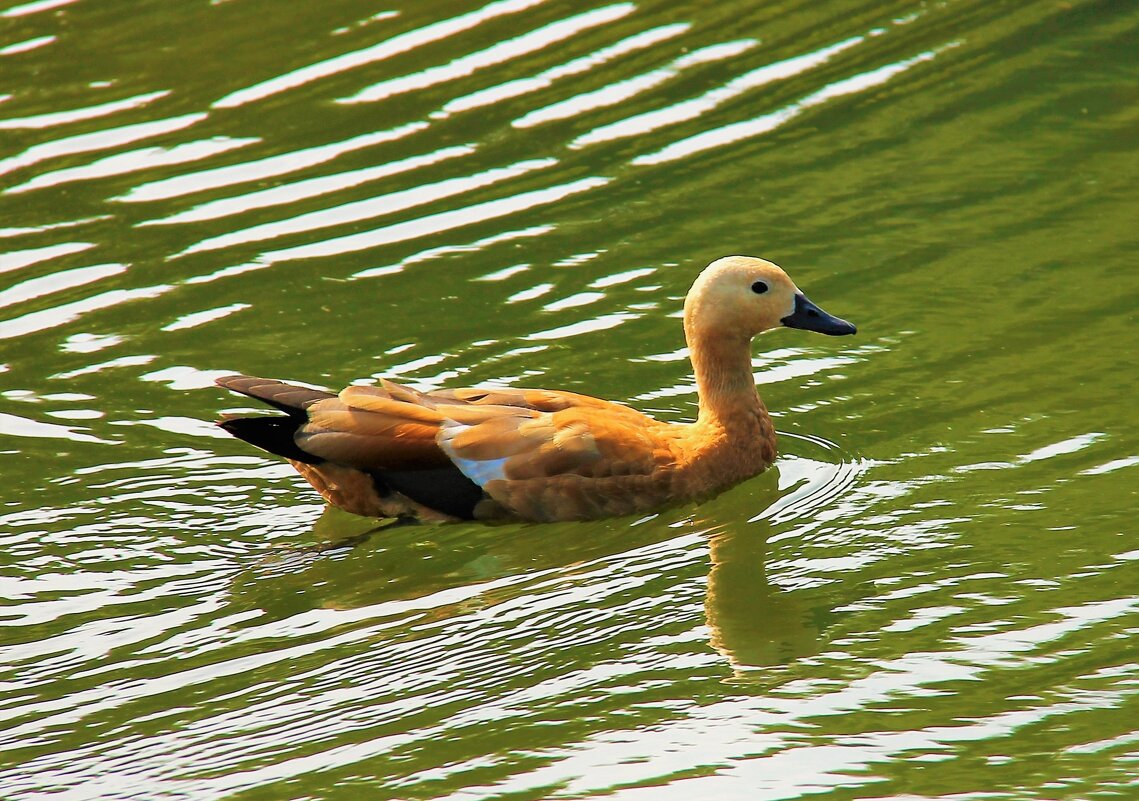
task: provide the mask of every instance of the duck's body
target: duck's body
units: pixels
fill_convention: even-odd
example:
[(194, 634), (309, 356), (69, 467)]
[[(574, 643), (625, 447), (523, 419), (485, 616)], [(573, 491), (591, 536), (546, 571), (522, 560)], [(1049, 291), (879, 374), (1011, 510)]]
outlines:
[(288, 417), (236, 417), (220, 422), (229, 433), (288, 460), (329, 503), (357, 515), (441, 520), (511, 518), (545, 521), (586, 519), (648, 511), (673, 503), (704, 498), (765, 470), (776, 458), (774, 425), (756, 391), (751, 371), (750, 340), (758, 333), (781, 324), (835, 334), (854, 333), (854, 326), (826, 314), (810, 303), (779, 268), (758, 258), (730, 257), (713, 262), (698, 278), (685, 302), (685, 328), (700, 397), (699, 418), (692, 424), (665, 424), (626, 406), (571, 392), (517, 389), (456, 389), (423, 393), (385, 380), (378, 386), (351, 386), (337, 394), (246, 376), (220, 378), (219, 385), (266, 402), (287, 413)]

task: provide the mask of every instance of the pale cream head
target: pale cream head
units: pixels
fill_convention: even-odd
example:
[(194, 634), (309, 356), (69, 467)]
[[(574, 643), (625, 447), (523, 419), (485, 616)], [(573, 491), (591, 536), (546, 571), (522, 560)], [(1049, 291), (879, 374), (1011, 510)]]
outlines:
[(712, 262), (697, 277), (686, 298), (684, 308), (684, 324), (687, 337), (714, 336), (718, 338), (752, 338), (764, 331), (782, 326), (810, 330), (829, 335), (855, 334), (855, 327), (846, 321), (828, 314), (810, 302), (780, 267), (763, 259), (745, 256), (728, 256)]
[(751, 338), (764, 331), (781, 326), (781, 320), (794, 312), (797, 287), (780, 267), (763, 259), (745, 256), (728, 256), (712, 262), (697, 277), (685, 300), (684, 314), (686, 330), (722, 336)]

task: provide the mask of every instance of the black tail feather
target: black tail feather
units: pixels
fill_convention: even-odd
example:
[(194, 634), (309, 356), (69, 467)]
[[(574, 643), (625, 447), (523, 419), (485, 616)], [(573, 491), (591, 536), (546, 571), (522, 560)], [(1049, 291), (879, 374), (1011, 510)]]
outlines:
[(368, 470), (378, 491), (383, 496), (386, 489), (392, 489), (427, 507), (461, 519), (474, 519), (474, 507), (486, 496), (481, 488), (453, 466), (441, 468), (402, 471), (390, 470)]
[(292, 416), (304, 417), (307, 407), (321, 400), (336, 397), (334, 393), (291, 384), (275, 380), (242, 375), (232, 375), (217, 379), (216, 384), (237, 393), (252, 397)]
[[(218, 422), (219, 426), (229, 434), (258, 448), (293, 461), (315, 466), (323, 465), (327, 460), (302, 450), (296, 443), (296, 432), (308, 419), (307, 410), (312, 404), (337, 396), (332, 393), (273, 380), (233, 374), (216, 380), (219, 386), (263, 402), (285, 413), (287, 416), (228, 417)], [(418, 470), (389, 470), (358, 468), (370, 476), (377, 493), (382, 498), (397, 492), (422, 505), (461, 519), (473, 519), (475, 507), (485, 496), (480, 486), (469, 479), (455, 466)]]
[(230, 434), (259, 448), (284, 458), (312, 465), (320, 465), (324, 460), (302, 450), (296, 443), (294, 437), (297, 428), (303, 423), (303, 419), (293, 416), (283, 417), (273, 416), (263, 417), (235, 417), (219, 421), (218, 425)]

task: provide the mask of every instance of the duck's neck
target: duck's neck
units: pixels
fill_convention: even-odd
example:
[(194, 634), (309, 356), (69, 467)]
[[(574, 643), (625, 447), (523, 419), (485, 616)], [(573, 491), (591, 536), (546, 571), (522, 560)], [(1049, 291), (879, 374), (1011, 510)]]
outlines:
[(767, 411), (757, 392), (751, 368), (750, 339), (738, 336), (720, 336), (687, 331), (687, 338), (699, 395), (698, 423), (742, 432), (754, 431), (758, 427), (771, 426)]

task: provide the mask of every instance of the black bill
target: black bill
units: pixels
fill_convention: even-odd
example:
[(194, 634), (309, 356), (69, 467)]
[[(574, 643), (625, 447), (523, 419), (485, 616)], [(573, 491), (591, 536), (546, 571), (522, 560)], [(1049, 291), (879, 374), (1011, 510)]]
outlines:
[(856, 327), (849, 322), (831, 315), (819, 308), (802, 294), (798, 292), (795, 296), (795, 305), (793, 313), (781, 319), (781, 323), (787, 327), (808, 330), (834, 336), (856, 334)]

